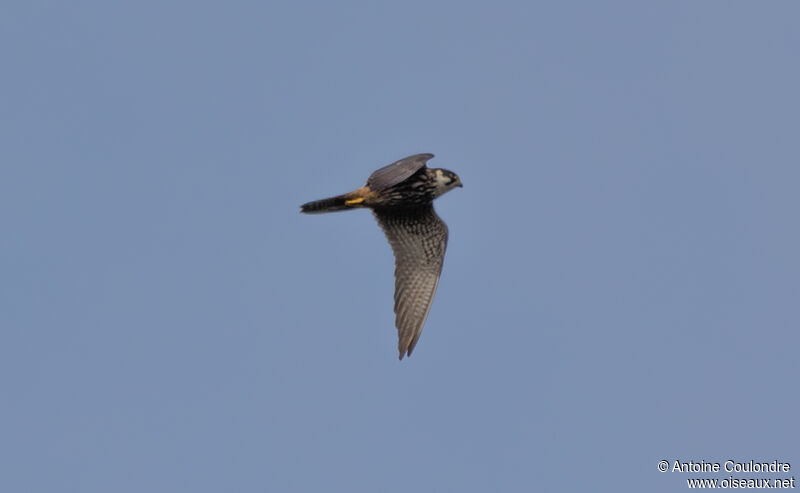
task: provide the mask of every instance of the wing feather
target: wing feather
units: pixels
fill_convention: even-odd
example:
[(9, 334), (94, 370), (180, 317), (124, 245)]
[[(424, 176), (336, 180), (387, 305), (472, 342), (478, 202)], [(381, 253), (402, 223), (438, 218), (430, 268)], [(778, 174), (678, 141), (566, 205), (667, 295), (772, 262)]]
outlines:
[(447, 226), (436, 214), (431, 203), (420, 207), (401, 209), (377, 209), (373, 211), (391, 246), (395, 257), (395, 283), (394, 308), (398, 333), (398, 348), (401, 360), (406, 354), (410, 356), (419, 338), (431, 307), (441, 273), (448, 235)]
[(415, 173), (425, 166), (427, 161), (435, 156), (429, 153), (424, 154), (418, 154), (407, 157), (379, 169), (371, 174), (367, 181), (367, 186), (374, 191), (380, 191), (398, 184), (409, 178)]

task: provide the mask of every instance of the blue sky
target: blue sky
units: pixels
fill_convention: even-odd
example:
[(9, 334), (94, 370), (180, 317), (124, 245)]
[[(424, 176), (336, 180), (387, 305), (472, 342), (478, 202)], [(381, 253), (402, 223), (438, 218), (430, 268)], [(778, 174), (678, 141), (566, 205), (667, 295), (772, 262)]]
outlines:
[[(0, 491), (243, 491), (678, 491), (689, 474), (658, 472), (658, 460), (780, 460), (800, 467), (797, 388), (800, 311), (799, 161), (800, 9), (795, 2), (225, 2), (10, 2), (0, 8), (1, 104), (0, 135), (0, 390)], [(398, 362), (392, 310), (392, 255), (381, 232), (368, 212), (300, 216), (299, 204), (355, 189), (378, 167), (419, 151), (437, 154), (431, 165), (458, 172), (465, 186), (437, 200), (437, 211), (450, 227), (450, 241), (437, 297), (412, 358)]]

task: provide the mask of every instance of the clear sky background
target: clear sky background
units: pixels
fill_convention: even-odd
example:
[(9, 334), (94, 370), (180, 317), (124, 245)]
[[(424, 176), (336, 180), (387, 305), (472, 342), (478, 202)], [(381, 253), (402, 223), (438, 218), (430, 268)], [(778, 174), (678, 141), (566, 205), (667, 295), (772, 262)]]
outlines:
[[(798, 361), (800, 314), (800, 31), (798, 2), (435, 2), (207, 2), (25, 1), (0, 6), (0, 391), (0, 490), (6, 492), (118, 492), (683, 491), (688, 477), (729, 476), (658, 472), (659, 459), (791, 462), (792, 472), (765, 477), (800, 476)], [(450, 227), (450, 242), (438, 293), (419, 344), (410, 360), (397, 361), (391, 250), (368, 211), (305, 217), (298, 205), (360, 187), (372, 170), (419, 151), (437, 154), (431, 165), (456, 171), (465, 185), (436, 201), (437, 211)]]

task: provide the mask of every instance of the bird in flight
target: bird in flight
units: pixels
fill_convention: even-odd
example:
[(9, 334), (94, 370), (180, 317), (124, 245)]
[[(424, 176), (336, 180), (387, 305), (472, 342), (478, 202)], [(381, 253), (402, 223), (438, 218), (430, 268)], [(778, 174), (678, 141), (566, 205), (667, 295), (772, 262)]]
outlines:
[(430, 309), (440, 276), (448, 237), (447, 226), (434, 211), (431, 201), (456, 187), (462, 187), (459, 177), (449, 170), (427, 167), (426, 162), (435, 156), (428, 153), (409, 156), (379, 169), (370, 175), (365, 186), (348, 193), (330, 198), (306, 203), (301, 206), (301, 213), (324, 213), (359, 208), (370, 208), (392, 247), (395, 259), (395, 287), (394, 302), (395, 322), (398, 332), (399, 359), (411, 354), (419, 338)]

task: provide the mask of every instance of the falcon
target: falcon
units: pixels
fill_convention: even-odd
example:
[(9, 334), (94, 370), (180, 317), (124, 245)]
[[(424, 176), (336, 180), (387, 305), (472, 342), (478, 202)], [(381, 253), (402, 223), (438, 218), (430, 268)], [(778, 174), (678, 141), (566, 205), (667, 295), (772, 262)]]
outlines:
[(399, 359), (411, 354), (420, 337), (423, 326), (430, 310), (441, 272), (448, 238), (447, 226), (434, 211), (432, 200), (457, 187), (463, 187), (459, 177), (449, 170), (427, 167), (426, 162), (435, 156), (428, 153), (413, 155), (392, 163), (372, 173), (363, 187), (342, 195), (303, 204), (300, 211), (304, 213), (325, 213), (360, 208), (370, 208), (387, 238), (395, 256), (395, 284), (394, 303), (395, 323), (398, 333)]

